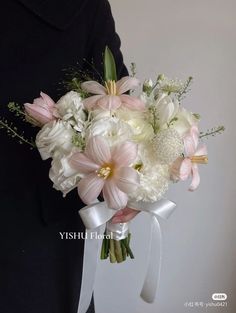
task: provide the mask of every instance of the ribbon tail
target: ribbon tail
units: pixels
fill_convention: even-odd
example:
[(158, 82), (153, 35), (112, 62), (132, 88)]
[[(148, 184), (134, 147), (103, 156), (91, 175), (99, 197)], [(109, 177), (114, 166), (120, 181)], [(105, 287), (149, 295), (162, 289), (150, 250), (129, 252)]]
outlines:
[(83, 269), (82, 274), (82, 280), (80, 294), (78, 309), (77, 313), (86, 313), (90, 304), (92, 298), (95, 282), (96, 273), (99, 256), (101, 245), (101, 240), (94, 239), (91, 233), (96, 231), (98, 235), (103, 234), (104, 230), (104, 225), (92, 230), (85, 229), (87, 234), (84, 245)]
[(151, 216), (151, 230), (149, 247), (148, 256), (148, 262), (146, 274), (143, 285), (140, 295), (143, 300), (148, 303), (152, 303), (154, 302), (159, 283), (160, 277), (162, 257), (162, 235), (160, 225), (158, 220), (155, 216)]

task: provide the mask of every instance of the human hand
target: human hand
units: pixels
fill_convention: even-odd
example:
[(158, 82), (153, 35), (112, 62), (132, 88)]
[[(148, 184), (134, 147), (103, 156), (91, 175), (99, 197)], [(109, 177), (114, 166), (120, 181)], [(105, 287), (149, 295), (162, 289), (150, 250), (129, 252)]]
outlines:
[(140, 211), (138, 211), (134, 209), (128, 207), (124, 207), (126, 208), (120, 210), (115, 214), (111, 220), (111, 222), (115, 224), (116, 223), (124, 223), (128, 222), (134, 218)]

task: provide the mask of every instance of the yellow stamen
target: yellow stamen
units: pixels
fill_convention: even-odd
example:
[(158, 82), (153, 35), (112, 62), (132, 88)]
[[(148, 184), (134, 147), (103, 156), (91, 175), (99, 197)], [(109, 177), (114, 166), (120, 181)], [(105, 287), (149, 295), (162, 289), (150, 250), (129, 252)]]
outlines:
[(101, 167), (97, 172), (97, 176), (103, 178), (103, 179), (107, 179), (112, 173), (112, 171), (111, 167), (107, 166), (103, 166), (105, 167)]
[(108, 95), (117, 95), (117, 91), (116, 82), (114, 80), (110, 80), (106, 82), (105, 81), (105, 86), (107, 90)]
[(208, 157), (205, 155), (202, 155), (198, 156), (194, 156), (190, 157), (191, 162), (194, 163), (203, 164), (207, 164), (208, 162)]

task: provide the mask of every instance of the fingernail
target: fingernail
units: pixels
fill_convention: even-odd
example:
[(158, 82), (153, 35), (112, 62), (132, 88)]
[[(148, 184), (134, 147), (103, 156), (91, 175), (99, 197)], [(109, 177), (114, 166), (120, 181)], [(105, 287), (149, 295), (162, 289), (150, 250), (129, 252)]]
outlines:
[(116, 217), (112, 219), (112, 223), (117, 223), (121, 222), (121, 219)]

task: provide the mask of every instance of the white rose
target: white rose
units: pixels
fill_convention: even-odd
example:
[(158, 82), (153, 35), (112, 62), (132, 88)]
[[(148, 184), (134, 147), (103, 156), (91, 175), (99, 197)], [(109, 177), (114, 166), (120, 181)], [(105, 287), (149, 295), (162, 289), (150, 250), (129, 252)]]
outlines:
[(72, 141), (72, 137), (74, 134), (74, 132), (70, 124), (67, 123), (60, 120), (56, 121), (53, 121), (44, 125), (42, 129), (39, 132), (36, 137), (36, 144), (39, 151), (43, 160), (45, 160), (53, 156), (54, 152), (57, 150), (59, 150), (63, 152), (67, 152), (71, 150), (73, 146)]
[(134, 135), (132, 139), (137, 142), (139, 142), (149, 140), (152, 138), (153, 138), (154, 134), (153, 127), (143, 119), (132, 119), (128, 121), (128, 123), (132, 128)]
[(118, 143), (128, 140), (132, 138), (133, 134), (132, 128), (126, 123), (122, 121), (115, 117), (108, 117), (99, 120), (95, 120), (95, 122), (93, 122), (88, 130), (86, 138), (87, 137), (94, 136), (98, 135), (103, 136), (108, 140), (110, 146), (112, 146)]
[(161, 128), (166, 124), (170, 122), (176, 115), (179, 109), (179, 104), (177, 100), (174, 100), (169, 96), (165, 94), (162, 94), (157, 100), (156, 99), (155, 106), (157, 110), (159, 120), (158, 121)]
[(84, 108), (80, 94), (74, 91), (71, 91), (66, 94), (60, 98), (56, 105), (57, 109), (58, 112), (62, 119), (66, 121), (70, 120), (71, 123), (77, 131), (82, 131), (85, 122), (87, 117)]
[(148, 116), (145, 112), (135, 111), (122, 108), (123, 109), (117, 110), (116, 114), (117, 118), (118, 118), (126, 123), (131, 127), (133, 134), (132, 140), (137, 141), (135, 142), (140, 142), (144, 140), (149, 140), (154, 136), (154, 132), (152, 127), (147, 118)]
[(180, 109), (175, 117), (176, 117), (176, 121), (173, 122), (171, 126), (173, 128), (178, 132), (181, 137), (183, 137), (190, 129), (193, 125), (197, 125), (199, 120), (190, 112), (188, 111), (184, 108), (180, 108)]
[(49, 172), (49, 175), (50, 179), (54, 182), (53, 187), (57, 190), (61, 191), (65, 197), (67, 193), (74, 189), (77, 185), (80, 179), (80, 176), (76, 170), (71, 167), (68, 161), (71, 155), (72, 155), (72, 151), (70, 154), (66, 155), (62, 154), (58, 151), (54, 153), (53, 159), (51, 164), (51, 168)]

